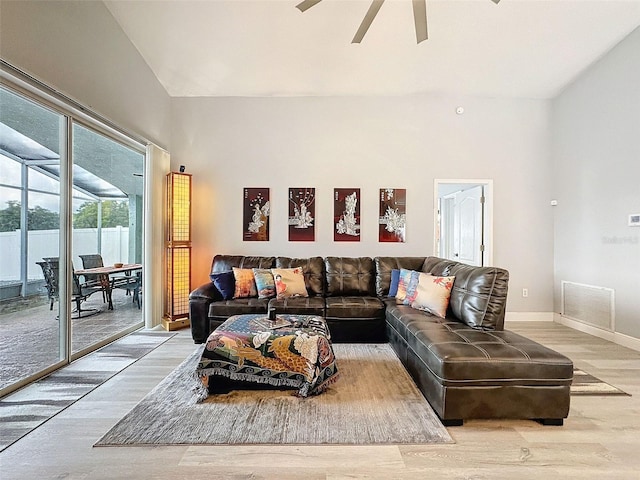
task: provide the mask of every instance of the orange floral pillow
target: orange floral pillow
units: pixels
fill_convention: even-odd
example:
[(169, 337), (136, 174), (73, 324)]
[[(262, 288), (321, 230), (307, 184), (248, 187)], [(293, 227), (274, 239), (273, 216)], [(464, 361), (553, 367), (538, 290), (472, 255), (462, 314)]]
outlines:
[(416, 309), (426, 311), (441, 318), (445, 317), (449, 302), (451, 291), (455, 277), (441, 277), (435, 276), (425, 273), (420, 273), (415, 296), (411, 304), (412, 307)]
[(248, 298), (257, 296), (257, 290), (253, 272), (252, 269), (244, 269), (233, 267), (233, 273), (235, 280), (235, 290), (233, 298)]

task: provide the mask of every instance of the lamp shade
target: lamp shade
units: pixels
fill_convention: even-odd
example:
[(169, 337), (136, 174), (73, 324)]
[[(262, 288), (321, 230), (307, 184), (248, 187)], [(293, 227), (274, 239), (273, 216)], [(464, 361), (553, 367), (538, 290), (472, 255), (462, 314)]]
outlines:
[(167, 175), (167, 203), (166, 208), (167, 216), (165, 246), (166, 266), (166, 305), (163, 326), (168, 330), (174, 330), (189, 325), (189, 294), (191, 290), (191, 179), (191, 174), (172, 172)]

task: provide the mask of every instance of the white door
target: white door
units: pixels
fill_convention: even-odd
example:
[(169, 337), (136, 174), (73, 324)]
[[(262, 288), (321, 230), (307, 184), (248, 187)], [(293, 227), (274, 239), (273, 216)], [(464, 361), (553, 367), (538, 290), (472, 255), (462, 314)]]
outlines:
[(449, 259), (476, 266), (483, 266), (483, 252), (484, 186), (476, 185), (468, 189), (444, 196), (441, 203), (441, 256)]

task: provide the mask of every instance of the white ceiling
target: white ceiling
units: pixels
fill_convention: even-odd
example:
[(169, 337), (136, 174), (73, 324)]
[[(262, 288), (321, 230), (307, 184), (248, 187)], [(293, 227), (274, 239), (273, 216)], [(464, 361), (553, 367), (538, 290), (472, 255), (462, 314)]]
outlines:
[(427, 0), (429, 39), (416, 46), (411, 0), (386, 0), (361, 44), (350, 43), (370, 4), (370, 0), (325, 0), (303, 13), (294, 7), (302, 0), (200, 0), (141, 1), (115, 0), (105, 4), (171, 96), (248, 96), (401, 95), (419, 93), (440, 93), (505, 97), (551, 98), (580, 73), (640, 25), (640, 0), (502, 0), (497, 6), (491, 0)]

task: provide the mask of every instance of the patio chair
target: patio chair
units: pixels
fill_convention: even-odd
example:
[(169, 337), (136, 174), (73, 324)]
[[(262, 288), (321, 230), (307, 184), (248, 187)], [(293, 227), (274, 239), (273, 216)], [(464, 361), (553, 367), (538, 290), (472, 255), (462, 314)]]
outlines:
[(125, 289), (126, 295), (133, 294), (132, 302), (137, 304), (138, 309), (141, 309), (140, 296), (142, 288), (142, 277), (141, 272), (136, 272), (135, 274), (128, 277), (128, 282), (113, 283), (113, 288)]
[[(83, 269), (95, 268), (104, 266), (103, 260), (100, 254), (89, 254), (85, 255), (79, 255), (83, 265)], [(100, 275), (96, 274), (83, 274), (85, 281), (86, 285), (96, 286), (100, 285), (102, 289), (103, 302), (107, 302), (107, 294), (105, 285), (102, 284), (102, 279)]]
[[(104, 289), (100, 286), (94, 286), (80, 283), (78, 276), (73, 273), (72, 290), (71, 301), (75, 303), (75, 308), (72, 313), (77, 313), (76, 318), (83, 318), (100, 312), (96, 309), (83, 309), (82, 304), (90, 295)], [(59, 299), (59, 259), (50, 256), (47, 261), (35, 262), (41, 267), (45, 281), (48, 297), (50, 301), (50, 310), (53, 310), (54, 301)]]
[(54, 257), (48, 257), (48, 261), (35, 262), (41, 267), (45, 281), (45, 285), (50, 303), (50, 310), (53, 310), (54, 301), (58, 298), (58, 272), (54, 272), (54, 268), (58, 270), (58, 259), (56, 258), (53, 266), (51, 261)]
[[(84, 269), (103, 267), (104, 263), (101, 254), (87, 254), (79, 256), (83, 264)], [(110, 286), (107, 287), (111, 289), (116, 288), (120, 288), (120, 285), (127, 285), (131, 280), (129, 272), (126, 272), (124, 276), (112, 276), (109, 278)], [(87, 282), (93, 282), (94, 285), (100, 284), (104, 277), (96, 274), (83, 274)], [(107, 286), (103, 285), (103, 300), (105, 303), (108, 299), (106, 290)], [(131, 291), (127, 290), (127, 295), (129, 295)]]

